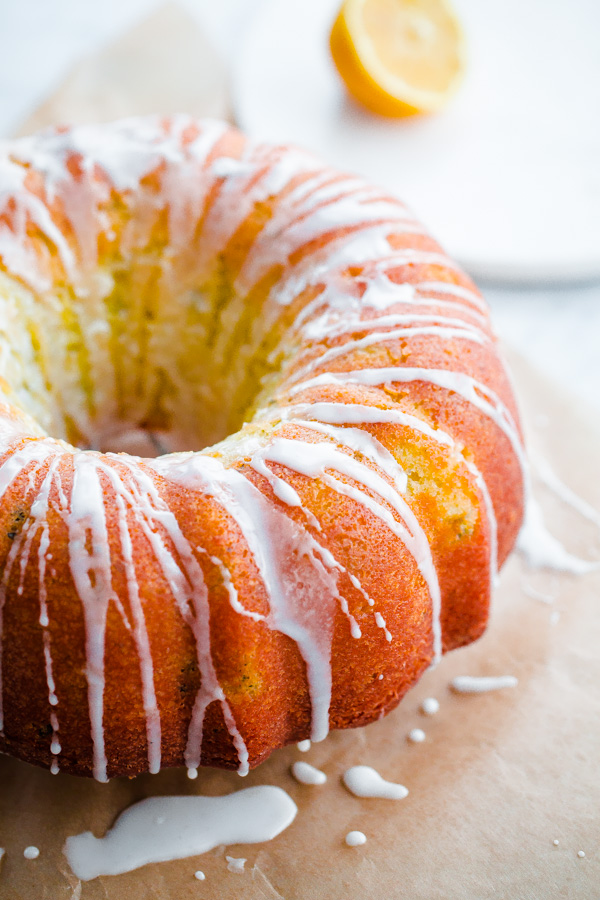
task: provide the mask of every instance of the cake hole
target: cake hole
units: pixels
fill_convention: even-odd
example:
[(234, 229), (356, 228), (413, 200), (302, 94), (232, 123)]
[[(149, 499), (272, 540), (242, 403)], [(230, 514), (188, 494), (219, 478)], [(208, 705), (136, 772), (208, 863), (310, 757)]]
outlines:
[(88, 448), (103, 452), (122, 453), (147, 458), (154, 458), (168, 453), (194, 449), (186, 445), (179, 446), (176, 434), (168, 431), (155, 431), (123, 424), (113, 428), (109, 428), (103, 433), (97, 435), (95, 443)]
[(284, 326), (261, 314), (273, 285), (265, 285), (263, 296), (238, 296), (220, 266), (203, 276), (202, 283), (182, 288), (172, 283), (165, 247), (150, 246), (129, 261), (125, 271), (122, 259), (104, 259), (104, 268), (94, 276), (95, 289), (77, 296), (69, 288), (56, 288), (56, 303), (39, 304), (22, 285), (0, 281), (0, 308), (13, 299), (26, 310), (35, 307), (39, 321), (24, 320), (22, 332), (14, 336), (21, 356), (10, 377), (15, 403), (33, 417), (48, 434), (83, 449), (152, 458), (169, 453), (202, 450), (235, 433), (253, 416), (256, 398), (267, 380), (279, 370), (291, 348), (283, 348)]

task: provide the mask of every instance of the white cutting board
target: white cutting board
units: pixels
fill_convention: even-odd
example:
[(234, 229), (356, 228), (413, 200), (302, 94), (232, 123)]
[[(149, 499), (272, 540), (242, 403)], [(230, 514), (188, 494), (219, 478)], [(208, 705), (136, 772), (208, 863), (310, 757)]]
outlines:
[(256, 11), (234, 69), (233, 86), (235, 114), (241, 127), (256, 138), (302, 144), (338, 167), (359, 172), (403, 197), (443, 244), (474, 276), (505, 281), (557, 281), (600, 277), (600, 1), (588, 0), (456, 0), (455, 5), (467, 33), (469, 52), (468, 72), (462, 89), (447, 110), (433, 117), (388, 121), (362, 111), (347, 96), (328, 54), (328, 34), (340, 0), (268, 0)]

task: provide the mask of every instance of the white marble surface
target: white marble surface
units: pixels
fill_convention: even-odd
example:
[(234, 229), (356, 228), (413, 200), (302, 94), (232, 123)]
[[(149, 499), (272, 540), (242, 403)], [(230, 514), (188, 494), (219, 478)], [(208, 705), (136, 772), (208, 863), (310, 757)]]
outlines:
[[(75, 62), (115, 37), (157, 6), (156, 0), (102, 0), (98, 3), (85, 0), (0, 0), (0, 135), (8, 136), (37, 104), (56, 87)], [(533, 289), (504, 288), (480, 284), (492, 307), (498, 333), (524, 354), (546, 374), (559, 379), (600, 413), (600, 283), (583, 285), (541, 286)], [(180, 0), (181, 4), (198, 18), (226, 59), (233, 63), (247, 23), (260, 0)]]

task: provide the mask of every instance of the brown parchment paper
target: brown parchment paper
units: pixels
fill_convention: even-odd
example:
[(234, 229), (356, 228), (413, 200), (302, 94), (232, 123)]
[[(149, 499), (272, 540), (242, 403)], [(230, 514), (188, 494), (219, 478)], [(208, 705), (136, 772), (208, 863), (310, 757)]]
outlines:
[[(193, 783), (181, 769), (103, 785), (64, 775), (56, 776), (0, 756), (0, 846), (7, 850), (0, 864), (0, 900), (279, 900), (488, 900), (599, 900), (600, 891), (600, 574), (577, 577), (530, 570), (515, 554), (503, 572), (488, 633), (475, 645), (447, 656), (435, 671), (430, 671), (390, 717), (359, 731), (335, 733), (303, 755), (294, 746), (276, 753), (243, 781), (235, 774), (203, 769)], [(61, 848), (67, 836), (87, 829), (102, 836), (121, 810), (135, 801), (154, 794), (221, 794), (264, 782), (286, 789), (299, 805), (298, 817), (285, 832), (269, 844), (225, 847), (196, 858), (149, 866), (131, 873), (81, 884), (70, 872)], [(97, 103), (114, 83), (108, 63), (126, 47), (131, 81), (121, 80), (123, 112), (188, 110), (198, 114), (211, 112), (185, 94), (177, 103), (178, 78), (168, 105), (152, 107), (153, 96), (139, 82), (135, 60), (161, 53), (163, 22), (171, 21), (171, 50), (176, 55), (178, 35), (185, 45), (189, 26), (171, 6), (140, 27), (75, 75), (21, 131), (53, 121), (79, 121), (116, 115), (120, 109)], [(578, 402), (538, 376), (516, 356), (511, 359), (531, 444), (572, 488), (600, 510), (600, 433)], [(536, 483), (550, 528), (575, 554), (600, 559), (600, 531)], [(359, 800), (344, 790), (339, 778), (349, 765), (372, 764), (386, 777), (406, 784), (411, 794), (403, 801)], [(458, 697), (448, 690), (449, 681), (456, 675), (517, 674), (519, 687), (487, 695)], [(300, 786), (288, 773), (294, 759), (305, 759), (327, 772), (328, 783), (320, 787)], [(419, 702), (429, 695), (440, 699), (440, 712), (430, 719), (419, 714)], [(368, 844), (352, 849), (343, 845), (344, 834), (355, 828), (366, 832)], [(228, 872), (224, 853), (248, 859), (244, 874)], [(410, 729), (419, 726), (427, 732), (426, 743), (412, 746), (405, 738)], [(22, 850), (31, 843), (41, 848), (38, 860), (25, 861)], [(199, 867), (207, 874), (203, 883), (192, 877)]]

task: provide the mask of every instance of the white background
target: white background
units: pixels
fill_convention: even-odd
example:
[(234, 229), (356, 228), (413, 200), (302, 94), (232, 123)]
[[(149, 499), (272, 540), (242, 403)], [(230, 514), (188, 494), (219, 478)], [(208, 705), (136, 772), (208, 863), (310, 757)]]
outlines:
[[(155, 0), (0, 0), (0, 136), (9, 136), (44, 97), (55, 89), (74, 63), (116, 37), (159, 5)], [(503, 288), (479, 282), (492, 307), (497, 330), (501, 336), (526, 355), (545, 373), (559, 379), (600, 413), (600, 284)], [(197, 17), (225, 59), (233, 65), (236, 61), (245, 30), (260, 0), (180, 0), (181, 5)]]

